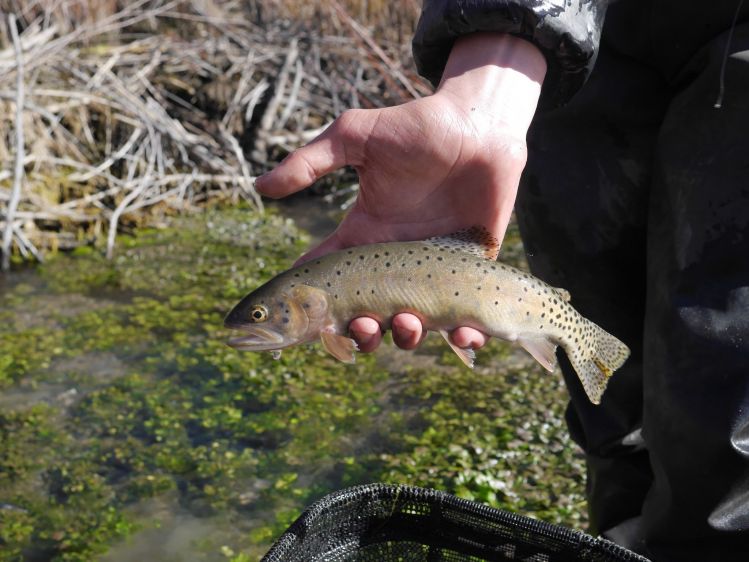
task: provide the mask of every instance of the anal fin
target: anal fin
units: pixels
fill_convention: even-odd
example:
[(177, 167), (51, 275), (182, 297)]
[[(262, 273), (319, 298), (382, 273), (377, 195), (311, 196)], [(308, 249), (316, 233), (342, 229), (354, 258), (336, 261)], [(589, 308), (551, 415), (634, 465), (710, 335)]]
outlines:
[(556, 351), (557, 345), (546, 338), (538, 338), (529, 337), (525, 338), (518, 338), (517, 342), (546, 369), (551, 372), (556, 367)]
[(355, 353), (358, 349), (356, 342), (350, 338), (330, 332), (323, 331), (320, 335), (322, 345), (327, 352), (340, 361), (351, 364), (355, 363)]
[(475, 353), (473, 349), (469, 348), (461, 348), (456, 345), (450, 340), (449, 335), (446, 330), (440, 330), (440, 333), (445, 340), (450, 346), (453, 351), (457, 354), (464, 364), (470, 368), (474, 368), (475, 357)]

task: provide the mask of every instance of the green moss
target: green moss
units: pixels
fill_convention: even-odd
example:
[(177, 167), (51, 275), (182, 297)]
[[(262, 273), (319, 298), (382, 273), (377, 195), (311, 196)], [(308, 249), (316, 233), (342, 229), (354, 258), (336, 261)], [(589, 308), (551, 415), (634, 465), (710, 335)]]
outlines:
[(564, 397), (559, 380), (531, 367), (507, 345), (494, 344), (480, 354), (477, 374), (462, 368), (442, 342), (431, 338), (413, 358), (418, 368), (380, 356), (361, 356), (355, 367), (339, 364), (315, 345), (286, 350), (279, 362), (264, 354), (239, 353), (224, 344), (223, 316), (242, 295), (292, 263), (306, 241), (284, 218), (241, 211), (210, 211), (203, 216), (181, 219), (168, 229), (143, 231), (121, 240), (114, 261), (106, 261), (96, 247), (52, 258), (27, 282), (17, 283), (0, 298), (0, 383), (9, 398), (0, 412), (0, 504), (10, 506), (0, 510), (0, 562), (35, 556), (55, 560), (87, 560), (102, 554), (123, 538), (148, 528), (169, 516), (143, 512), (149, 501), (171, 498), (194, 517), (221, 519), (222, 533), (196, 537), (193, 558), (254, 560), (311, 501), (342, 487), (380, 480), (430, 486), (578, 528), (584, 524), (581, 463), (561, 424)]

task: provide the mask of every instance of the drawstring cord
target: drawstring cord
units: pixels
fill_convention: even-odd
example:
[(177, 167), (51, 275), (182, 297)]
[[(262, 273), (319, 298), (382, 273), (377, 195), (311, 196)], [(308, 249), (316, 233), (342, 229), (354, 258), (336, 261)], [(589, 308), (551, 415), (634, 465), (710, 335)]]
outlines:
[(734, 30), (744, 0), (740, 0), (736, 9), (729, 33), (722, 62), (719, 81), (719, 93), (715, 103), (714, 104), (714, 108), (721, 109), (725, 87), (725, 73), (728, 56)]

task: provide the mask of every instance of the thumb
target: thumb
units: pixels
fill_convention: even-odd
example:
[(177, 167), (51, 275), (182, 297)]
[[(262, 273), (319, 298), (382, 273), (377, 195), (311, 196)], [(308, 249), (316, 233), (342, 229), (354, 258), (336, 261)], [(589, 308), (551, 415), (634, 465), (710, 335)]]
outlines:
[(256, 179), (255, 187), (260, 194), (273, 198), (281, 198), (306, 188), (319, 178), (347, 164), (340, 118), (335, 121), (319, 136), (307, 145), (298, 149), (291, 153), (274, 169)]

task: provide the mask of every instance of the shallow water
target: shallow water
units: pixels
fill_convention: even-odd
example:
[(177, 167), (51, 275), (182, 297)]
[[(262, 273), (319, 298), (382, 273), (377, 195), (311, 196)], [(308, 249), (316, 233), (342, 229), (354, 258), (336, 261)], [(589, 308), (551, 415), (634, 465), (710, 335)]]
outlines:
[(171, 228), (121, 238), (115, 260), (106, 263), (98, 250), (83, 250), (3, 278), (0, 284), (0, 432), (0, 504), (15, 506), (0, 511), (0, 559), (216, 561), (256, 560), (305, 506), (327, 493), (351, 485), (379, 481), (435, 487), (498, 506), (579, 528), (585, 523), (581, 458), (569, 441), (561, 420), (565, 400), (559, 377), (548, 376), (522, 352), (496, 341), (480, 354), (476, 372), (465, 370), (438, 338), (431, 338), (416, 352), (402, 352), (386, 344), (376, 354), (362, 357), (355, 366), (341, 365), (314, 346), (285, 351), (280, 362), (265, 354), (238, 353), (224, 345), (223, 315), (240, 296), (290, 264), (311, 240), (283, 215), (294, 217), (319, 240), (333, 229), (339, 211), (302, 197), (278, 209), (279, 216), (258, 217), (249, 211), (226, 210), (177, 220)]

